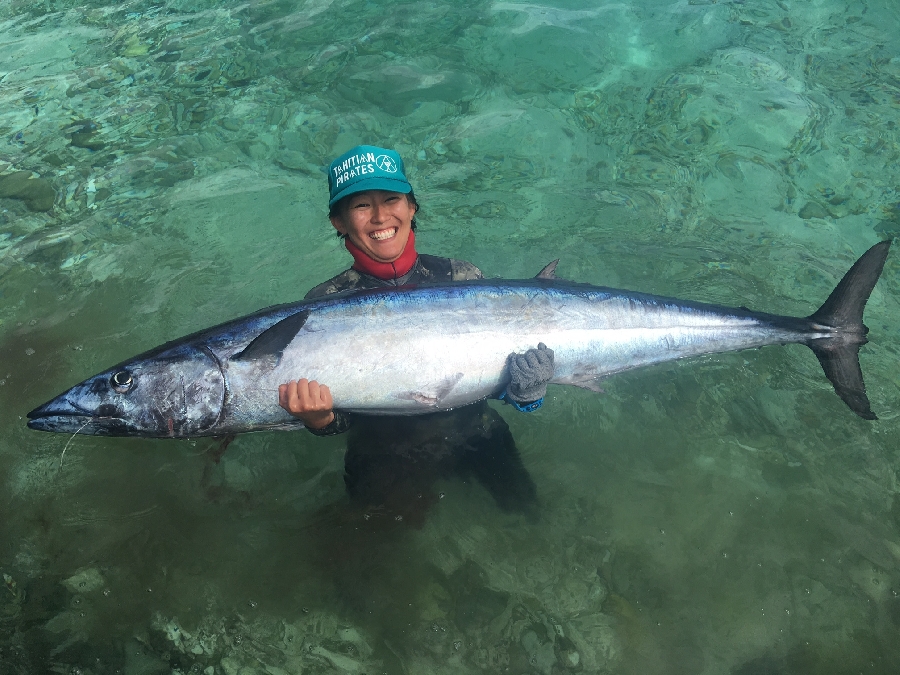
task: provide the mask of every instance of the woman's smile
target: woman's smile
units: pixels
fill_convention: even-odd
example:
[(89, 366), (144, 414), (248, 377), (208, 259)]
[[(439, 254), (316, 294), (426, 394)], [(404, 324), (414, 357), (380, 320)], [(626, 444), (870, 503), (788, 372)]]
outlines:
[(370, 238), (380, 241), (382, 241), (393, 238), (396, 234), (399, 228), (396, 227), (386, 229), (374, 231), (369, 234)]

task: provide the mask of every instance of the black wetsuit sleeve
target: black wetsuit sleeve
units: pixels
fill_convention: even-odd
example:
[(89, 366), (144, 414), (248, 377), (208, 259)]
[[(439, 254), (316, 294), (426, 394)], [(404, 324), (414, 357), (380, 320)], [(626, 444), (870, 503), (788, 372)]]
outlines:
[(333, 410), (334, 418), (331, 423), (320, 429), (315, 429), (307, 427), (307, 430), (314, 435), (322, 437), (336, 435), (343, 433), (349, 430), (353, 418), (348, 414), (337, 410)]

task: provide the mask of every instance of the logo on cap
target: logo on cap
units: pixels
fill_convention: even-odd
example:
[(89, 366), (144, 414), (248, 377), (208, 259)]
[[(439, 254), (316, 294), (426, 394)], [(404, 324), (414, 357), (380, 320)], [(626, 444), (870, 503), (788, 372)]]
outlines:
[(387, 173), (397, 173), (398, 168), (394, 160), (387, 155), (383, 154), (376, 157), (375, 162), (379, 169)]

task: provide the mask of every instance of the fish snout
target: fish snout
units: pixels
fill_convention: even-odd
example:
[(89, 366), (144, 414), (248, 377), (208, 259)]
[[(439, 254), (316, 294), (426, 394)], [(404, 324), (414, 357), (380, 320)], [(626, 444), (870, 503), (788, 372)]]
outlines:
[(93, 416), (91, 412), (83, 410), (68, 400), (67, 395), (62, 395), (38, 407), (27, 413), (29, 420), (29, 426), (32, 426), (32, 422), (36, 422), (45, 417), (56, 416)]
[(80, 433), (88, 435), (118, 435), (124, 428), (124, 422), (118, 416), (119, 411), (110, 404), (101, 405), (94, 411), (79, 405), (71, 399), (71, 391), (59, 396), (27, 413), (28, 420), (27, 425), (31, 430), (68, 433)]

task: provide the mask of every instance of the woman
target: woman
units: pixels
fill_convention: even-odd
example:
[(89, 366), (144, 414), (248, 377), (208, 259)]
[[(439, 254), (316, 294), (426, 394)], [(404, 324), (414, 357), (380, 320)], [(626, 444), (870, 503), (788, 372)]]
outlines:
[[(362, 488), (358, 476), (373, 473), (356, 466), (361, 462), (369, 466), (374, 456), (381, 465), (388, 459), (391, 468), (383, 467), (391, 485), (375, 488), (376, 501), (390, 494), (397, 497), (397, 480), (408, 478), (408, 472), (398, 468), (396, 462), (413, 457), (420, 469), (424, 455), (432, 459), (426, 483), (450, 471), (473, 473), (486, 485), (503, 508), (512, 508), (534, 502), (534, 486), (521, 464), (509, 430), (502, 418), (483, 401), (458, 410), (411, 417), (376, 417), (335, 411), (328, 385), (302, 379), (279, 386), (279, 404), (301, 420), (310, 432), (321, 437), (354, 430), (348, 442), (346, 482), (351, 495), (372, 492), (370, 484)], [(354, 259), (351, 268), (309, 291), (306, 298), (315, 298), (341, 291), (483, 278), (481, 271), (471, 263), (417, 253), (415, 246), (416, 214), (419, 207), (397, 152), (373, 146), (358, 146), (333, 161), (329, 169), (329, 219)], [(540, 407), (553, 371), (553, 352), (541, 343), (535, 348), (507, 358), (511, 381), (501, 397), (522, 412), (529, 412)], [(519, 476), (510, 482), (510, 471)]]

